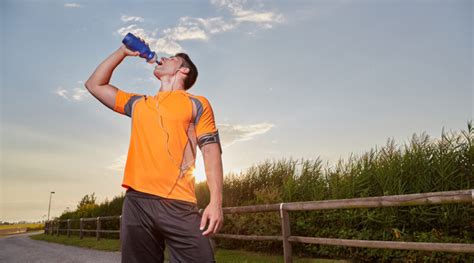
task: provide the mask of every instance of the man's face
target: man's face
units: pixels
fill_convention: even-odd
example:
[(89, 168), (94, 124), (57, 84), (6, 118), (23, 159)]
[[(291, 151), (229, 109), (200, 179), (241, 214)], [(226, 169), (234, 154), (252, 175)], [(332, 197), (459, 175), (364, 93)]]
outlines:
[(153, 73), (159, 80), (163, 76), (167, 75), (172, 77), (181, 66), (183, 62), (183, 58), (174, 56), (170, 56), (169, 58), (162, 57), (159, 61), (159, 62), (156, 66)]

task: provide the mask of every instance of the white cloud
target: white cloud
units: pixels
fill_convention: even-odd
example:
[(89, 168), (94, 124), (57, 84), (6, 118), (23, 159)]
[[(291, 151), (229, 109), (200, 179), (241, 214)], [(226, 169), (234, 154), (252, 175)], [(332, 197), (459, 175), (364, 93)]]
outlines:
[(122, 15), (121, 18), (122, 21), (125, 22), (144, 22), (144, 18), (136, 16), (132, 16)]
[(247, 22), (259, 24), (264, 28), (268, 29), (273, 27), (272, 23), (273, 24), (286, 22), (283, 14), (277, 14), (273, 12), (265, 11), (260, 11), (252, 9), (245, 9), (244, 6), (245, 0), (211, 0), (211, 3), (217, 7), (229, 10), (231, 12), (236, 23)]
[(283, 15), (279, 14), (275, 14), (271, 12), (263, 12), (259, 13), (254, 11), (243, 11), (237, 16), (235, 18), (236, 21), (246, 22), (261, 23), (267, 24), (276, 23), (281, 23), (285, 20), (284, 19)]
[(245, 3), (245, 0), (211, 0), (211, 2), (212, 4), (221, 8), (226, 8), (232, 11), (233, 13), (235, 10), (239, 10), (243, 8), (242, 7), (243, 3)]
[(152, 50), (158, 50), (162, 53), (169, 54), (173, 55), (179, 52), (183, 52), (183, 49), (172, 36), (168, 35), (158, 39), (153, 36), (156, 36), (156, 31), (150, 32), (134, 24), (133, 24), (126, 27), (122, 27), (116, 31), (122, 36), (125, 36), (129, 32), (141, 38), (147, 42)]
[(227, 147), (239, 141), (245, 141), (254, 139), (258, 135), (264, 134), (276, 125), (265, 122), (263, 123), (248, 125), (219, 124), (218, 128), (221, 141), (223, 147)]
[[(53, 92), (57, 95), (69, 101), (73, 100), (76, 101), (81, 101), (87, 96), (89, 96), (89, 92), (84, 88), (73, 88), (68, 90), (60, 86)], [(79, 84), (83, 84), (83, 81), (78, 81)]]
[(67, 89), (66, 91), (63, 87), (59, 86), (54, 93), (61, 97), (65, 98), (65, 99), (69, 100), (69, 98), (67, 96)]
[(115, 171), (123, 172), (124, 170), (127, 157), (127, 154), (123, 154), (116, 158), (112, 164), (106, 167), (107, 169)]
[(119, 29), (117, 31), (119, 34), (124, 36), (129, 32), (130, 32), (138, 37), (142, 37), (141, 38), (146, 40), (146, 37), (148, 37), (147, 33), (144, 32), (146, 31), (142, 28), (137, 27), (137, 25), (133, 24)]
[(88, 97), (89, 92), (84, 88), (74, 88), (73, 91), (72, 98), (77, 101), (82, 101), (87, 95)]
[[(161, 34), (163, 36), (157, 39), (158, 30), (150, 31), (138, 26), (135, 24), (120, 28), (116, 31), (123, 37), (129, 32), (145, 40), (149, 45), (152, 50), (158, 50), (163, 53), (172, 55), (179, 52), (184, 52), (184, 49), (179, 42), (183, 41), (192, 40), (209, 41), (209, 34), (215, 34), (229, 31), (235, 29), (242, 23), (248, 23), (257, 24), (260, 28), (265, 29), (273, 28), (273, 25), (277, 23), (283, 23), (285, 20), (282, 14), (277, 14), (273, 12), (265, 11), (261, 11), (250, 9), (246, 9), (242, 6), (246, 1), (232, 0), (211, 0), (212, 5), (230, 10), (232, 17), (226, 20), (222, 17), (196, 18), (194, 17), (181, 17), (176, 26), (164, 29)], [(121, 20), (125, 22), (143, 22), (144, 18), (122, 15)]]
[(157, 35), (157, 30), (153, 31), (148, 31), (143, 28), (139, 27), (135, 24), (120, 28), (116, 31), (122, 36), (124, 36), (129, 32), (141, 38), (147, 42), (152, 50), (158, 50), (162, 53), (173, 55), (179, 52), (184, 52), (184, 50), (178, 41), (191, 40), (198, 40), (207, 41), (208, 37), (205, 31), (200, 28), (196, 26), (186, 26), (178, 25), (177, 27), (169, 28), (163, 30), (163, 37), (159, 38), (154, 37)]
[(65, 2), (64, 7), (69, 8), (78, 8), (82, 7), (82, 6), (76, 3), (66, 3)]
[(186, 26), (199, 26), (203, 27), (205, 31), (209, 32), (210, 34), (214, 34), (222, 32), (225, 32), (235, 28), (236, 24), (235, 23), (227, 22), (221, 17), (203, 18), (184, 17), (180, 18), (180, 24)]
[(177, 26), (177, 27), (165, 29), (164, 32), (165, 36), (175, 41), (192, 40), (208, 40), (207, 34), (201, 28), (194, 26), (190, 27), (182, 26)]
[(240, 21), (252, 22), (257, 23), (269, 23), (273, 22), (278, 23), (282, 23), (284, 20), (283, 15), (279, 14), (276, 14), (272, 12), (257, 12), (253, 10), (239, 10), (238, 12), (234, 13), (235, 17), (235, 20)]

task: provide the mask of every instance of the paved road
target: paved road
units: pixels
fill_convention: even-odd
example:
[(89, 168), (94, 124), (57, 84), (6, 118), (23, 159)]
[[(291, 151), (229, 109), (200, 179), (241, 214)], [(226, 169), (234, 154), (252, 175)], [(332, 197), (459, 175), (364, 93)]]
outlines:
[(76, 263), (89, 262), (105, 263), (112, 262), (116, 263), (121, 261), (121, 252), (108, 252), (70, 246), (43, 241), (33, 240), (27, 236), (44, 232), (45, 231), (40, 231), (36, 232), (14, 235), (0, 238), (0, 262), (20, 262), (18, 263), (39, 262), (41, 263), (46, 262)]

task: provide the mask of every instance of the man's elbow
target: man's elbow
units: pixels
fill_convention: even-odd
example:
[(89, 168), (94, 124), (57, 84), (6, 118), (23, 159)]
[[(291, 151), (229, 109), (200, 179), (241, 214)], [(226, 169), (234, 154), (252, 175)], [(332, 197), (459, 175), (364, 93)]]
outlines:
[(97, 85), (90, 81), (90, 79), (89, 79), (84, 83), (86, 84), (84, 84), (87, 90), (91, 92), (93, 91), (91, 90), (94, 90)]
[(90, 90), (92, 86), (90, 82), (90, 80), (88, 80), (84, 83), (84, 87), (85, 86), (87, 90)]

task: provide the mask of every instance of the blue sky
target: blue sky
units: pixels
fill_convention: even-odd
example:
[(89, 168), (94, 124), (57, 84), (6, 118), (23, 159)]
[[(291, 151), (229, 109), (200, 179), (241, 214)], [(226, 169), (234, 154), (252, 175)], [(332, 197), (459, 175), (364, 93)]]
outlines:
[[(0, 2), (2, 39), (1, 52), (1, 181), (0, 220), (7, 221), (46, 219), (50, 191), (55, 191), (50, 216), (58, 216), (68, 207), (73, 210), (84, 195), (95, 192), (99, 202), (111, 199), (125, 190), (120, 186), (130, 137), (130, 119), (110, 110), (88, 93), (83, 84), (98, 65), (120, 46), (124, 33), (133, 32), (145, 38), (160, 56), (167, 56), (179, 51), (187, 52), (197, 65), (200, 74), (197, 83), (189, 92), (207, 97), (213, 108), (222, 143), (224, 172), (237, 172), (267, 159), (290, 158), (320, 158), (331, 166), (340, 158), (347, 159), (350, 153), (359, 154), (386, 143), (392, 137), (399, 146), (407, 142), (413, 134), (425, 132), (433, 138), (439, 137), (443, 126), (447, 132), (463, 130), (473, 115), (473, 1), (258, 1), (222, 0), (200, 1), (7, 1)], [(114, 72), (111, 83), (124, 91), (155, 95), (159, 88), (159, 81), (152, 76), (152, 67), (138, 57), (125, 59)], [(196, 181), (205, 180), (202, 157), (199, 153), (196, 165)]]

